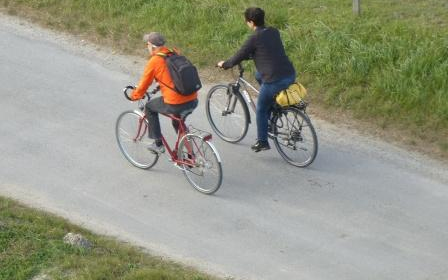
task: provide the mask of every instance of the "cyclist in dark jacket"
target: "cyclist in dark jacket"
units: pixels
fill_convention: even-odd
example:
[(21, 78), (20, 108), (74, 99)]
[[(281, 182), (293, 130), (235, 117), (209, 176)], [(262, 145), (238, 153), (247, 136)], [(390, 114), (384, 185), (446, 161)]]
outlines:
[(217, 66), (227, 69), (232, 67), (244, 60), (253, 59), (257, 70), (256, 78), (260, 85), (260, 93), (258, 97), (256, 117), (257, 125), (257, 141), (251, 148), (256, 152), (270, 149), (268, 141), (268, 122), (274, 100), (274, 96), (280, 91), (286, 88), (295, 81), (296, 73), (294, 68), (291, 62), (287, 56), (278, 30), (274, 28), (265, 26), (264, 21), (264, 12), (261, 8), (251, 7), (246, 9), (244, 15), (247, 24), (254, 32), (246, 41), (233, 57), (225, 61), (220, 61)]

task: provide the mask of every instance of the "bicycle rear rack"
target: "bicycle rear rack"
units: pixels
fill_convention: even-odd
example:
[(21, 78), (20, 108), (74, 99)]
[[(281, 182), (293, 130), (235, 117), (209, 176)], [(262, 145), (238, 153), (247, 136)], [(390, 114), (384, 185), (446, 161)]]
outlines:
[(186, 134), (193, 134), (201, 138), (205, 141), (208, 141), (212, 139), (212, 134), (208, 132), (194, 127), (190, 125), (188, 128), (188, 133)]

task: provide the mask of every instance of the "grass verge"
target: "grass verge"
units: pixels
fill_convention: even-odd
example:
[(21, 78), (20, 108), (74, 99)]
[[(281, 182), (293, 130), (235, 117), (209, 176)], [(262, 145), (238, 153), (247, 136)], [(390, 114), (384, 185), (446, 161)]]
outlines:
[[(12, 200), (0, 196), (0, 280), (29, 280), (36, 276), (45, 274), (53, 279), (87, 279), (92, 280), (96, 279), (147, 280), (172, 280), (176, 279), (194, 280), (217, 279), (216, 278), (158, 257), (151, 256), (136, 247), (102, 236), (97, 235), (70, 223), (63, 219), (44, 212), (28, 208)], [(63, 243), (63, 237), (69, 232), (80, 233), (94, 244), (90, 250), (78, 248)]]
[(273, 1), (201, 0), (170, 1), (155, 0), (0, 0), (0, 5), (7, 9), (8, 13), (27, 17), (46, 26), (89, 37), (93, 42), (110, 45), (122, 52), (142, 55), (144, 48), (140, 38), (144, 32), (155, 30), (164, 33), (171, 44), (179, 47), (195, 62), (206, 70), (220, 59), (229, 57), (245, 39), (249, 33), (243, 22), (242, 12), (248, 6), (256, 4), (266, 9), (268, 24), (280, 28), (288, 52), (306, 86), (312, 89), (312, 101), (332, 112), (342, 109), (351, 112), (354, 117), (382, 129), (399, 132), (411, 139), (410, 143), (419, 142), (446, 157), (448, 152), (448, 2), (444, 0), (387, 0), (367, 1), (362, 3), (363, 14), (360, 18), (352, 15), (351, 0), (300, 0), (296, 1), (286, 0)]

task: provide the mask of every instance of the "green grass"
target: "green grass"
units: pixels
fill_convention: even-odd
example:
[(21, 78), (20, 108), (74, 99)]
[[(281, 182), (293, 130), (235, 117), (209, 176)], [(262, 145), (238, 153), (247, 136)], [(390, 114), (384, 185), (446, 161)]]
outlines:
[(409, 132), (417, 138), (446, 151), (448, 131), (448, 2), (444, 0), (386, 0), (364, 1), (362, 5), (362, 17), (352, 15), (351, 0), (260, 0), (256, 1), (224, 0), (189, 0), (179, 1), (143, 0), (0, 0), (1, 4), (14, 14), (25, 15), (53, 27), (89, 36), (95, 41), (111, 45), (118, 50), (129, 53), (142, 54), (143, 45), (141, 39), (143, 33), (155, 30), (165, 34), (170, 44), (178, 46), (193, 60), (205, 68), (232, 55), (250, 32), (244, 24), (242, 13), (247, 6), (258, 5), (266, 10), (268, 24), (280, 29), (287, 51), (306, 86), (310, 88), (312, 101), (331, 107), (341, 108), (352, 111), (355, 117), (370, 121), (380, 127), (386, 128), (392, 126)]
[[(97, 279), (148, 280), (175, 280), (179, 279), (194, 280), (218, 279), (169, 261), (165, 261), (159, 257), (153, 257), (132, 246), (101, 236), (96, 235), (86, 230), (71, 224), (65, 220), (46, 213), (28, 208), (12, 200), (0, 197), (0, 280), (27, 280), (39, 274), (44, 273), (55, 279), (85, 279), (93, 280)], [(69, 232), (80, 233), (93, 243), (93, 247), (89, 249), (80, 249), (63, 243), (63, 237)]]

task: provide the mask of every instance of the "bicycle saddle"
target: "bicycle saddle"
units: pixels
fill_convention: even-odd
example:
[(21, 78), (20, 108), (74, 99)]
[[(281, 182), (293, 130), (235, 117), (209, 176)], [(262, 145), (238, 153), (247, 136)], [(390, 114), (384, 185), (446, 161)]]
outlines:
[(182, 113), (178, 114), (171, 114), (171, 115), (176, 117), (179, 118), (181, 118), (184, 122), (188, 115), (189, 115), (193, 112), (195, 108), (191, 108), (193, 109), (188, 109), (183, 111)]

